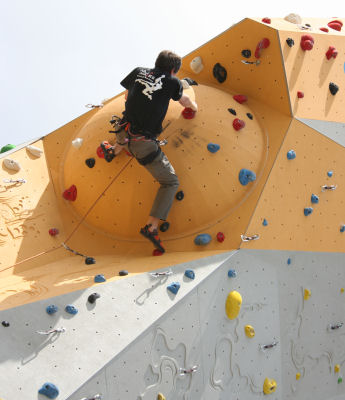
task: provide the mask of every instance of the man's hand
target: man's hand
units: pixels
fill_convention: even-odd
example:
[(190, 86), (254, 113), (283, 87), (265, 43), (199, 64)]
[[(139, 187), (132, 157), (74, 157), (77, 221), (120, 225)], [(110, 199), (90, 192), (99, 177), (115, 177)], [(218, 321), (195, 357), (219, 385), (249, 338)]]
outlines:
[(190, 108), (194, 111), (197, 112), (198, 110), (198, 106), (197, 106), (196, 102), (192, 101), (188, 95), (183, 94), (179, 102), (183, 107)]

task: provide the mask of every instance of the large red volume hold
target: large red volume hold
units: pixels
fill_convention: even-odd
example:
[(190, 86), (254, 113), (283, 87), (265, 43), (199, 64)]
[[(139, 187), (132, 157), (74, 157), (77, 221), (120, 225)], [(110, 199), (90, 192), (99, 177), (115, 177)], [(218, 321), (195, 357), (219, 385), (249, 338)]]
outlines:
[(341, 29), (343, 25), (343, 23), (342, 22), (338, 20), (334, 20), (334, 21), (329, 22), (327, 25), (331, 28), (338, 31), (341, 31)]
[(63, 197), (67, 200), (71, 201), (75, 201), (77, 197), (77, 189), (75, 185), (72, 185), (70, 188), (66, 189), (63, 193)]

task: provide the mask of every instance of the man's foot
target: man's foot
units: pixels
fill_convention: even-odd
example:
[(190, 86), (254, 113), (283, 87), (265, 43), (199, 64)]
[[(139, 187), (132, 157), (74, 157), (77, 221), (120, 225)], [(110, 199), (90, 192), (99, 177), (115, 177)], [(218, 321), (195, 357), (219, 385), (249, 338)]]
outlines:
[(110, 145), (110, 143), (106, 141), (103, 141), (100, 145), (100, 146), (103, 151), (104, 157), (107, 162), (111, 162), (115, 156), (114, 150), (114, 146)]
[(157, 249), (163, 253), (165, 252), (165, 250), (161, 243), (161, 241), (159, 238), (158, 234), (158, 230), (156, 229), (151, 232), (149, 229), (151, 226), (151, 224), (147, 225), (145, 225), (145, 227), (140, 229), (140, 232), (143, 236), (151, 241)]

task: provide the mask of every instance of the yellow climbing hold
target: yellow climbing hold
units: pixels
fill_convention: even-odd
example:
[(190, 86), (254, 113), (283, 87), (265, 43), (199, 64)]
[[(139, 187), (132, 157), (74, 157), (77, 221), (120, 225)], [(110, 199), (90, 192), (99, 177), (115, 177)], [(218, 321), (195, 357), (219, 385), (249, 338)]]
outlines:
[(341, 288), (341, 293), (344, 293), (345, 289), (343, 288)]
[(298, 372), (296, 375), (296, 380), (299, 380), (301, 376), (300, 372), (299, 374)]
[(276, 389), (277, 388), (277, 384), (275, 380), (273, 379), (266, 378), (264, 382), (263, 388), (264, 394), (269, 394), (273, 393)]
[(334, 372), (337, 373), (340, 371), (340, 365), (338, 364), (336, 364), (334, 368)]
[(245, 333), (248, 338), (253, 338), (255, 336), (255, 332), (254, 328), (250, 325), (246, 325), (244, 329), (245, 329)]
[(158, 392), (157, 400), (166, 400), (165, 396), (163, 394), (159, 393)]
[(304, 292), (304, 300), (308, 300), (309, 299), (311, 295), (311, 291), (307, 289), (305, 289)]
[(233, 292), (230, 292), (226, 300), (225, 308), (226, 312), (227, 315), (230, 320), (235, 319), (238, 315), (240, 311), (242, 302), (242, 297), (240, 293), (236, 291), (231, 291)]

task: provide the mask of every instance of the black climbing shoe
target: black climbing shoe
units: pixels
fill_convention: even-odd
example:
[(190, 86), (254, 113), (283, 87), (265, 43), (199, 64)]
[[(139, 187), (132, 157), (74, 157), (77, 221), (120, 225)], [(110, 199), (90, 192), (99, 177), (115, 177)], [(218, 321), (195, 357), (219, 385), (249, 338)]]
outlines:
[(145, 225), (145, 227), (140, 229), (140, 232), (143, 236), (151, 241), (157, 249), (163, 253), (165, 252), (165, 250), (162, 246), (161, 241), (159, 238), (157, 229), (156, 228), (153, 232), (149, 231), (149, 227), (152, 225)]
[(103, 151), (105, 160), (108, 162), (110, 162), (115, 158), (114, 147), (110, 145), (107, 141), (105, 141), (101, 143), (100, 146)]

